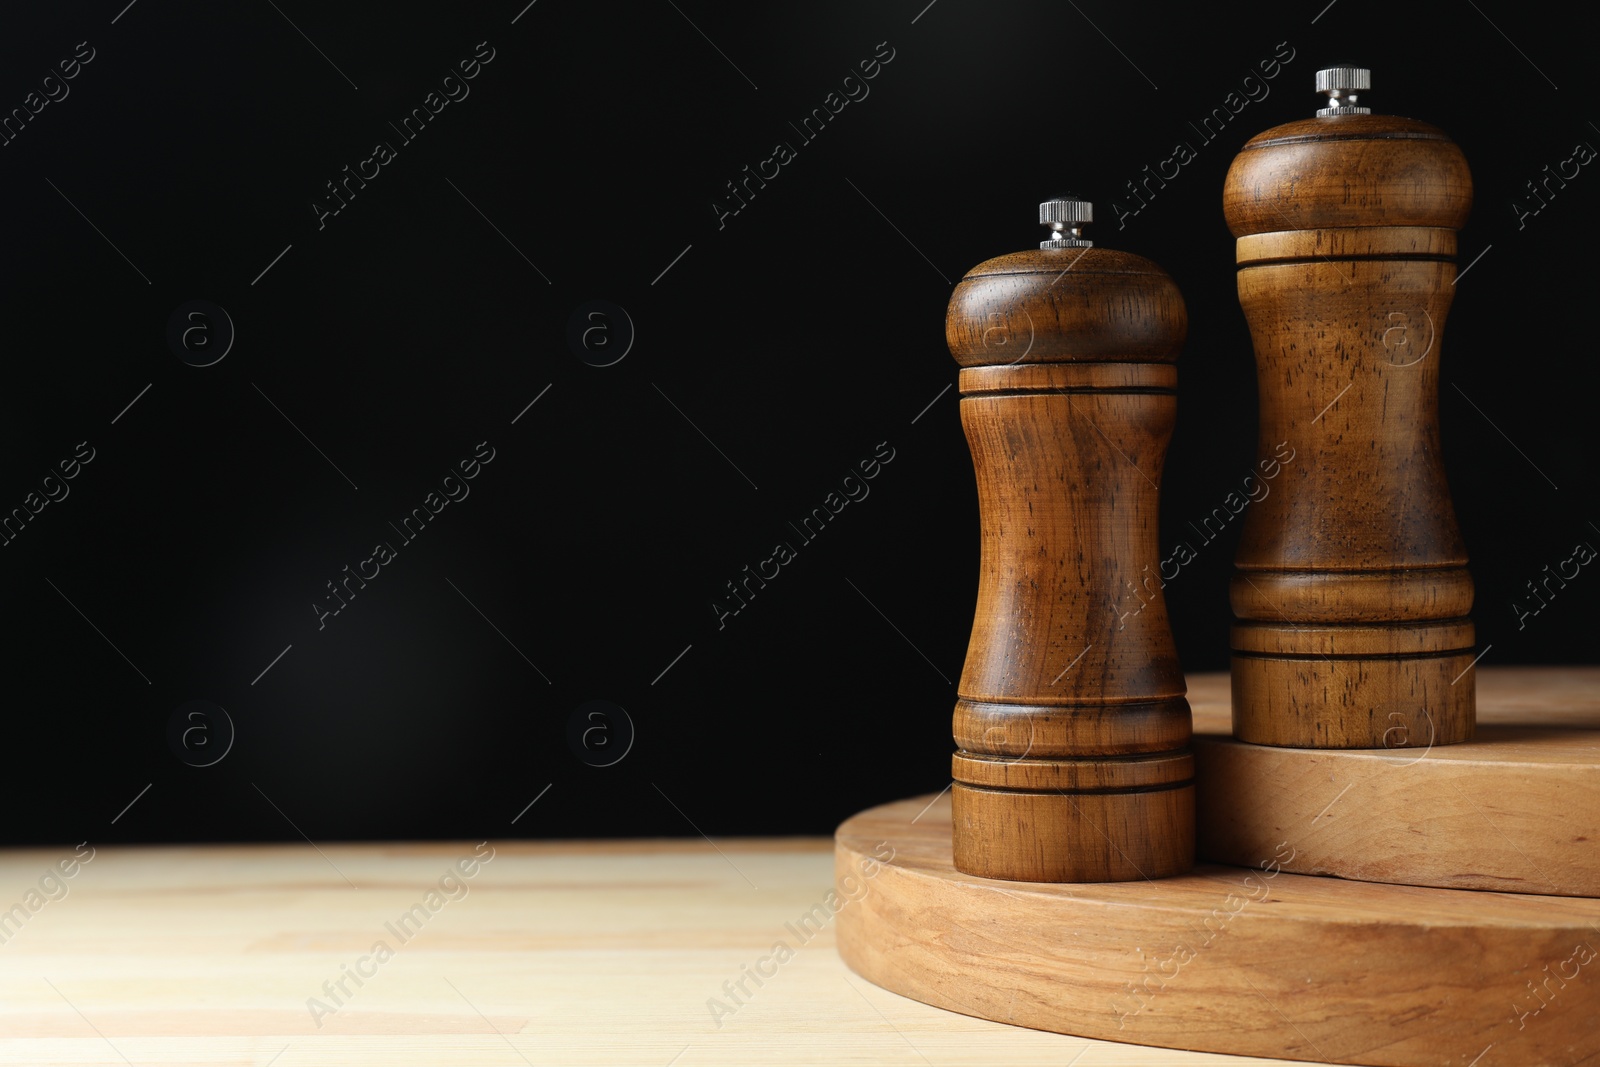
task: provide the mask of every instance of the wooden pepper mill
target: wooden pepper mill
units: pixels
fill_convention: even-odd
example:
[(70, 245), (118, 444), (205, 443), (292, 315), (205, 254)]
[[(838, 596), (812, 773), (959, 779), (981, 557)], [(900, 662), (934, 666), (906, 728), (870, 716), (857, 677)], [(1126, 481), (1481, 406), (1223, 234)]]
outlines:
[(1054, 232), (1039, 248), (981, 262), (956, 286), (947, 311), (947, 341), (960, 370), (961, 418), (972, 451), (981, 508), (981, 559), (977, 609), (953, 718), (953, 853), (958, 870), (985, 877), (1048, 882), (1120, 881), (1180, 874), (1194, 865), (1194, 815), (1191, 716), (1158, 577), (1158, 482), (1175, 419), (1176, 359), (1186, 337), (1186, 310), (1177, 286), (1159, 267), (1135, 255), (1093, 247), (1080, 230), (1093, 216), (1088, 202), (1055, 199), (1040, 205), (1040, 221)]
[(1268, 745), (1325, 748), (1418, 748), (1469, 740), (1475, 725), (1472, 584), (1440, 453), (1437, 410), (1441, 338), (1453, 292), (1457, 233), (1471, 210), (1472, 183), (1463, 153), (1439, 129), (1414, 120), (1374, 115), (1356, 100), (1371, 84), (1368, 70), (1340, 67), (1317, 72), (1317, 88), (1331, 97), (1315, 117), (1278, 126), (1248, 141), (1227, 172), (1224, 211), (1237, 241), (1238, 292), (1253, 338), (1259, 374), (1261, 455), (1289, 455), (1270, 493), (1247, 510), (1229, 596), (1237, 622), (1232, 631), (1233, 726), (1237, 740)]

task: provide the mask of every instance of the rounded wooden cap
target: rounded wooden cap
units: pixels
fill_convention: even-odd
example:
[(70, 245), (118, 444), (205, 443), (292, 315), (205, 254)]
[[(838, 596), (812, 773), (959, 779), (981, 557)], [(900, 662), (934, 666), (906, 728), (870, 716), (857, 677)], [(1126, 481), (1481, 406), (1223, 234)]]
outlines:
[(1458, 146), (1436, 127), (1411, 119), (1382, 115), (1349, 114), (1307, 119), (1275, 127), (1249, 140), (1233, 162), (1225, 180), (1224, 212), (1235, 237), (1282, 231), (1350, 227), (1433, 227), (1459, 230), (1466, 222), (1472, 203), (1472, 182), (1466, 159)]
[(969, 271), (953, 292), (947, 311), (946, 334), (951, 354), (962, 367), (1071, 362), (1171, 363), (1176, 360), (1187, 334), (1186, 308), (1176, 285), (1161, 268), (1137, 255), (1098, 247), (1027, 250), (987, 260)]

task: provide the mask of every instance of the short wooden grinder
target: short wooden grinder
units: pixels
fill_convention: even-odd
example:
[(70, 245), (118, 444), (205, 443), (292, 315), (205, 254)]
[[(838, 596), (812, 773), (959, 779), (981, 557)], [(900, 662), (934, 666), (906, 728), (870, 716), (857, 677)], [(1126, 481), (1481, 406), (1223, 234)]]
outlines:
[(1471, 739), (1475, 726), (1472, 584), (1440, 453), (1437, 408), (1441, 335), (1453, 294), (1457, 233), (1471, 209), (1472, 183), (1462, 151), (1437, 128), (1414, 120), (1374, 115), (1357, 98), (1371, 84), (1368, 70), (1338, 66), (1317, 72), (1317, 88), (1331, 97), (1316, 117), (1276, 127), (1249, 140), (1228, 171), (1224, 196), (1225, 217), (1237, 240), (1238, 292), (1252, 335), (1259, 375), (1261, 451), (1291, 455), (1272, 491), (1247, 511), (1231, 587), (1233, 732), (1241, 742), (1308, 748), (1421, 748)]
[(954, 290), (947, 312), (947, 341), (960, 369), (961, 417), (973, 457), (981, 511), (978, 605), (953, 717), (953, 853), (958, 870), (986, 877), (1047, 882), (1121, 881), (1183, 873), (1194, 865), (1192, 718), (1156, 571), (1158, 484), (1176, 413), (1176, 359), (1187, 335), (1186, 309), (1176, 285), (1159, 267), (1135, 255), (1093, 247), (1080, 231), (1093, 217), (1090, 203), (1067, 199), (1042, 203), (1039, 220), (1054, 232), (1039, 248), (990, 259), (971, 270)]

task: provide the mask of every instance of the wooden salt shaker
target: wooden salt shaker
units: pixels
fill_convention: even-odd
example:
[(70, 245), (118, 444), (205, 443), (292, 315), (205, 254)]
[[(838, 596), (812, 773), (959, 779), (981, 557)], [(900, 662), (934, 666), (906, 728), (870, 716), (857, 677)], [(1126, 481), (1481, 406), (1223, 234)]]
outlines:
[(1471, 208), (1472, 184), (1464, 154), (1439, 129), (1410, 119), (1374, 115), (1356, 100), (1370, 85), (1369, 71), (1341, 66), (1317, 72), (1317, 88), (1332, 98), (1316, 117), (1276, 127), (1250, 140), (1228, 170), (1224, 213), (1237, 240), (1238, 292), (1253, 338), (1259, 374), (1261, 453), (1269, 454), (1286, 442), (1293, 455), (1271, 493), (1247, 512), (1229, 598), (1238, 623), (1232, 629), (1233, 726), (1237, 740), (1278, 746), (1328, 748), (1418, 748), (1468, 740), (1475, 726), (1472, 584), (1442, 462), (1437, 417), (1441, 335), (1453, 295), (1457, 234)]
[(961, 418), (972, 451), (981, 507), (981, 558), (977, 609), (953, 719), (953, 852), (959, 871), (993, 878), (1056, 882), (1120, 881), (1180, 874), (1194, 865), (1194, 824), (1190, 711), (1156, 570), (1158, 483), (1175, 419), (1176, 359), (1187, 334), (1186, 308), (1175, 284), (1159, 267), (1135, 255), (1093, 247), (1080, 233), (1093, 211), (1086, 201), (1054, 200), (1040, 205), (1040, 219), (1054, 234), (1037, 249), (986, 260), (967, 274), (951, 295), (946, 338), (960, 370)]

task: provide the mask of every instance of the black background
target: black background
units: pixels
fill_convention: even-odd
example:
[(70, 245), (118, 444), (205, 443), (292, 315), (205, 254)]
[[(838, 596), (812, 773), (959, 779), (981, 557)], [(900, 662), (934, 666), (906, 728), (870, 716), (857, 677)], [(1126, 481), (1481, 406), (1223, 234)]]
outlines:
[[(0, 109), (10, 110), (86, 40), (95, 59), (0, 152), (6, 213), (0, 510), (12, 509), (85, 439), (96, 457), (0, 554), (5, 612), (5, 811), (13, 842), (825, 833), (854, 810), (947, 783), (950, 708), (975, 605), (977, 502), (942, 326), (952, 284), (977, 261), (1033, 245), (1037, 201), (1069, 188), (1099, 204), (1098, 243), (1148, 256), (1173, 274), (1190, 308), (1176, 434), (1163, 479), (1163, 547), (1235, 489), (1255, 461), (1255, 380), (1219, 195), (1232, 154), (1257, 131), (1314, 113), (1313, 71), (1340, 62), (1374, 69), (1373, 108), (1432, 121), (1460, 142), (1473, 168), (1478, 200), (1460, 247), (1464, 275), (1445, 338), (1441, 425), (1458, 513), (1473, 560), (1482, 665), (1595, 661), (1597, 629), (1587, 571), (1522, 628), (1512, 607), (1528, 581), (1600, 533), (1594, 499), (1591, 251), (1600, 178), (1587, 167), (1521, 228), (1511, 205), (1523, 183), (1600, 139), (1587, 96), (1595, 27), (1555, 3), (1029, 4), (936, 0), (870, 4), (539, 3), (331, 5), (117, 0), (8, 9), (0, 19)], [(896, 458), (814, 543), (720, 631), (710, 602), (883, 441)], [(1225, 669), (1233, 527), (1166, 591), (1185, 669)], [(1283, 42), (1294, 52), (1269, 89), (1120, 230), (1110, 205)], [(496, 459), (321, 631), (312, 604), (485, 439)], [(894, 52), (869, 89), (720, 229), (712, 202), (883, 43)], [(225, 307), (238, 333), (228, 357), (205, 369), (184, 364), (165, 341), (173, 309), (196, 298)], [(226, 707), (238, 738), (214, 767), (186, 767), (166, 743), (173, 710), (195, 698)], [(621, 363), (590, 367), (567, 346), (568, 316), (594, 298), (626, 308), (638, 337)], [(586, 766), (566, 739), (573, 709), (598, 698), (626, 708), (637, 737), (615, 766)], [(485, 40), (495, 58), (409, 145), (389, 129)], [(320, 229), (311, 202), (383, 139), (398, 157)]]

